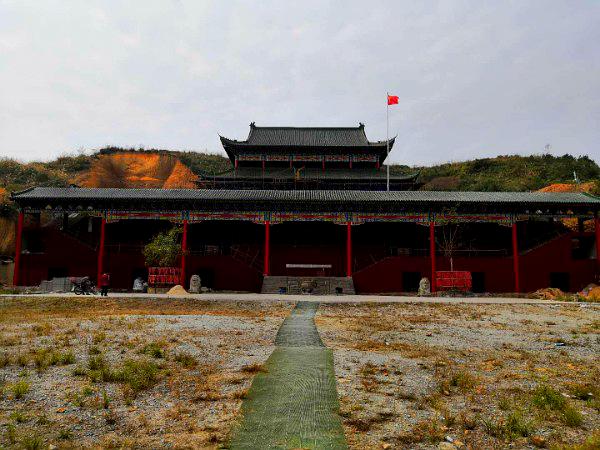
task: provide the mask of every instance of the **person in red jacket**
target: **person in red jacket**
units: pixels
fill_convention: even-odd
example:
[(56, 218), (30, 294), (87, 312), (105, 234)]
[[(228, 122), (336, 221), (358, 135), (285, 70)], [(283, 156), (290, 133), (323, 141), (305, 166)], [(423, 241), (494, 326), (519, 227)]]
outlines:
[(103, 273), (100, 278), (101, 296), (108, 296), (108, 290), (110, 282), (110, 275), (107, 273)]

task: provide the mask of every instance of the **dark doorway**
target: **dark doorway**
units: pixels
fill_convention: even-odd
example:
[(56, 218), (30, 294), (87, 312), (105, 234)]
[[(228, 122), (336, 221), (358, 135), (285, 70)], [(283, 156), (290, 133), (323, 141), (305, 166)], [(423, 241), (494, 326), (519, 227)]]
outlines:
[(188, 273), (188, 280), (194, 273), (200, 276), (201, 282), (201, 286), (209, 288), (214, 289), (214, 271), (210, 269), (198, 269), (192, 273)]
[(417, 292), (418, 290), (421, 277), (421, 272), (403, 272), (402, 277), (402, 287), (404, 292)]
[(68, 277), (68, 269), (65, 267), (49, 267), (48, 270), (48, 280), (52, 280), (54, 278), (64, 278)]
[(565, 272), (551, 272), (550, 275), (550, 287), (554, 288), (558, 288), (564, 292), (570, 292), (570, 278), (569, 273)]
[(486, 292), (485, 287), (485, 273), (483, 272), (472, 272), (472, 292), (477, 293), (481, 293)]
[(137, 278), (139, 277), (146, 281), (148, 280), (148, 269), (144, 267), (137, 267), (132, 270), (132, 277), (130, 281), (131, 288), (133, 285), (133, 281)]

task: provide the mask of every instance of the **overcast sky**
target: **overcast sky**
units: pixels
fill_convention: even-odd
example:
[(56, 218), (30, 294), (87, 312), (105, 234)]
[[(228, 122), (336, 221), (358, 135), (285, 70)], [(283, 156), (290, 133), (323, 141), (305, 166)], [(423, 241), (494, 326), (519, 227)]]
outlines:
[(592, 1), (348, 1), (136, 1), (0, 1), (0, 155), (25, 160), (47, 160), (64, 153), (108, 145), (222, 151), (217, 134), (244, 140), (251, 120), (259, 125), (300, 126), (354, 126), (363, 121), (371, 141), (386, 138), (386, 90), (400, 97), (400, 104), (390, 108), (390, 135), (398, 135), (391, 161), (413, 165), (515, 153), (540, 153), (548, 143), (553, 154), (588, 155), (600, 161), (600, 1)]

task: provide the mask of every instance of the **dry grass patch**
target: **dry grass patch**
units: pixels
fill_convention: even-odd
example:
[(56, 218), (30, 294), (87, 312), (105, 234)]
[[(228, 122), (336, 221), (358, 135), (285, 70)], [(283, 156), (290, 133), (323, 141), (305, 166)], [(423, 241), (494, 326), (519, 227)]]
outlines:
[[(0, 431), (0, 448), (22, 448), (21, 442), (29, 432), (44, 437), (44, 449), (53, 444), (59, 448), (166, 448), (213, 448), (223, 442), (253, 376), (271, 352), (272, 337), (292, 305), (285, 304), (244, 303), (124, 299), (112, 297), (107, 300), (99, 298), (35, 299), (4, 300), (0, 307), (0, 341), (6, 344), (0, 350), (0, 422), (6, 422)], [(166, 410), (178, 404), (186, 405), (186, 409), (165, 414)], [(131, 318), (130, 312), (141, 314)]]
[[(151, 301), (128, 297), (120, 298), (116, 295), (107, 298), (89, 297), (41, 298), (32, 297), (6, 298), (0, 305), (0, 323), (32, 322), (38, 320), (44, 320), (32, 326), (32, 333), (42, 335), (48, 335), (52, 330), (52, 326), (47, 320), (53, 318), (80, 318), (89, 319), (112, 318), (117, 320), (125, 316), (164, 315), (196, 315), (200, 314), (260, 319), (267, 317), (285, 317), (291, 309), (291, 304), (266, 304), (258, 302), (216, 302), (194, 299), (174, 299), (156, 298)], [(152, 318), (144, 318), (139, 321), (128, 321), (126, 325), (132, 329), (138, 326), (143, 327), (146, 321), (156, 320)]]
[(262, 364), (258, 363), (253, 363), (255, 364), (246, 365), (241, 368), (241, 372), (248, 374), (264, 373), (268, 372), (267, 368)]
[(435, 444), (441, 442), (444, 438), (448, 428), (436, 419), (430, 419), (421, 421), (414, 425), (411, 430), (400, 433), (394, 438), (400, 444), (428, 443)]
[[(321, 305), (317, 318), (323, 341), (334, 350), (342, 415), (349, 442), (353, 448), (381, 448), (384, 443), (392, 448), (434, 448), (447, 437), (460, 441), (468, 448), (528, 448), (535, 445), (559, 449), (570, 443), (583, 443), (591, 429), (600, 427), (596, 385), (600, 375), (597, 363), (600, 341), (595, 340), (594, 325), (600, 318), (600, 309), (538, 305), (393, 305), (378, 304), (369, 306)], [(381, 410), (397, 411), (402, 418), (403, 432), (398, 433), (398, 421), (368, 423)], [(383, 367), (389, 368), (389, 376), (383, 376)]]

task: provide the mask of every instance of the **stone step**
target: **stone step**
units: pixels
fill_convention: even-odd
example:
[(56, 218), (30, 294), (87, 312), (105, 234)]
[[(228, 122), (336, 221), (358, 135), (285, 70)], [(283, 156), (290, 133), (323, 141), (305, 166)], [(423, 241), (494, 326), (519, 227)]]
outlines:
[(355, 292), (352, 277), (309, 277), (287, 276), (264, 276), (261, 293), (277, 294), (281, 292), (288, 294), (334, 295), (339, 294), (354, 294)]

